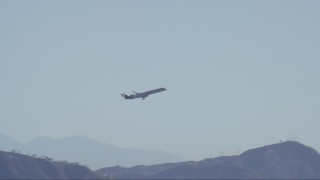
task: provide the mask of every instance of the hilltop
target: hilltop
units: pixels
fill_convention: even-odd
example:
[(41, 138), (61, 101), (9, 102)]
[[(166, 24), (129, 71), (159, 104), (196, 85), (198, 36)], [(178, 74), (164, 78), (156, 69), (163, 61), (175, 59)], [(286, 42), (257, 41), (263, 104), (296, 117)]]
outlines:
[(226, 156), (202, 160), (197, 162), (191, 161), (185, 162), (160, 164), (149, 166), (135, 166), (130, 168), (114, 167), (103, 168), (96, 171), (103, 175), (107, 175), (122, 179), (204, 179), (320, 179), (320, 156), (318, 152), (309, 147), (294, 141), (287, 141), (282, 143), (274, 144), (253, 149), (246, 151), (238, 156)]
[(47, 157), (45, 158), (41, 158), (33, 157), (16, 153), (0, 151), (0, 179), (103, 179), (104, 177), (94, 172), (88, 168), (75, 163), (60, 162), (56, 162), (51, 159)]

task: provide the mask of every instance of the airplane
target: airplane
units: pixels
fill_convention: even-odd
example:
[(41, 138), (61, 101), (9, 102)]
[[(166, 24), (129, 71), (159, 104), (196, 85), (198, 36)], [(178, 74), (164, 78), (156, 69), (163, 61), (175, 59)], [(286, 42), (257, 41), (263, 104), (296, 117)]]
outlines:
[(156, 93), (161, 92), (166, 90), (168, 89), (163, 88), (160, 88), (156, 89), (140, 93), (132, 91), (136, 94), (127, 95), (125, 94), (121, 94), (122, 97), (124, 97), (124, 99), (129, 99), (142, 98), (142, 100), (143, 100), (150, 95)]

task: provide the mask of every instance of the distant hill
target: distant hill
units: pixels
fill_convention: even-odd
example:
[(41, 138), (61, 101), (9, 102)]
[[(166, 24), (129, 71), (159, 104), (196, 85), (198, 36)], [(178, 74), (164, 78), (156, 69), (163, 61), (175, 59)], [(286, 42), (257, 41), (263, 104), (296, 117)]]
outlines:
[(5, 151), (9, 151), (17, 149), (21, 148), (20, 147), (20, 143), (18, 142), (12, 138), (2, 133), (0, 133), (0, 150)]
[(146, 165), (169, 162), (175, 162), (182, 161), (183, 159), (165, 152), (141, 149), (133, 149), (116, 147), (88, 138), (82, 136), (78, 136), (59, 139), (55, 139), (43, 137), (35, 139), (26, 143), (20, 143), (9, 137), (3, 134), (0, 134), (0, 150), (8, 151), (15, 150), (19, 151), (25, 154), (35, 154), (41, 156), (47, 156), (57, 160), (65, 160), (73, 162), (79, 162), (82, 164), (88, 165), (90, 168), (97, 169), (102, 167), (119, 165), (124, 166), (133, 166), (138, 164), (142, 164)]
[(187, 162), (161, 164), (149, 166), (136, 166), (129, 168), (115, 167), (103, 168), (95, 171), (103, 175), (110, 175), (115, 178), (126, 179), (320, 179), (320, 154), (311, 148), (294, 141), (287, 141), (282, 143), (270, 145), (250, 150), (247, 151), (238, 156), (227, 156), (203, 160), (196, 162), (191, 161)]
[(54, 162), (49, 159), (45, 159), (37, 158), (16, 153), (0, 151), (0, 179), (102, 179), (102, 176), (92, 171), (86, 167), (80, 165), (61, 162)]

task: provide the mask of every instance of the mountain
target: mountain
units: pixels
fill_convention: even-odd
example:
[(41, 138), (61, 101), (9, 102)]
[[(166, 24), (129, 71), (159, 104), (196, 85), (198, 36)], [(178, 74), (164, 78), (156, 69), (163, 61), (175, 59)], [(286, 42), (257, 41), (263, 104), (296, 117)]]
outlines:
[(135, 166), (130, 168), (114, 167), (103, 168), (96, 171), (102, 175), (108, 175), (120, 179), (320, 179), (320, 154), (311, 148), (294, 141), (287, 141), (285, 142), (266, 146), (249, 150), (238, 156), (226, 156), (208, 159), (196, 162), (191, 161), (187, 162), (173, 163), (160, 164), (149, 166)]
[(280, 144), (271, 145), (256, 149), (247, 151), (240, 155), (239, 160), (243, 166), (252, 170), (259, 173), (262, 177), (270, 179), (320, 179), (320, 156), (318, 152), (311, 148), (294, 141), (288, 141)]
[(37, 158), (16, 153), (0, 151), (0, 179), (103, 179), (104, 177), (92, 171), (86, 167), (80, 165), (68, 163), (60, 162), (54, 162), (48, 158), (46, 159)]
[(39, 156), (48, 156), (57, 160), (66, 160), (72, 162), (80, 162), (81, 164), (85, 164), (94, 169), (109, 166), (121, 165), (122, 166), (133, 166), (139, 164), (149, 165), (151, 164), (182, 161), (182, 158), (170, 154), (165, 152), (141, 149), (133, 149), (116, 147), (88, 138), (82, 136), (78, 136), (59, 139), (55, 139), (43, 137), (35, 139), (26, 143), (20, 143), (0, 133), (0, 150), (10, 151), (14, 150), (30, 154), (35, 154)]
[(6, 151), (10, 151), (16, 149), (17, 147), (18, 149), (20, 145), (21, 144), (12, 138), (2, 133), (0, 133), (0, 150)]

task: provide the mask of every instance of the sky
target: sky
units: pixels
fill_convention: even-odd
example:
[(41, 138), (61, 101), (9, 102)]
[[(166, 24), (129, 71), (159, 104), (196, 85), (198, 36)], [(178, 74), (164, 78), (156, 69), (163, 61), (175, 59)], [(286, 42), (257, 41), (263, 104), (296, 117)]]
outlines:
[[(8, 135), (22, 142), (26, 142), (38, 137), (60, 138), (81, 135), (120, 147), (162, 150), (189, 160), (196, 160), (223, 155), (235, 155), (252, 148), (288, 140), (295, 140), (312, 147), (320, 152), (320, 130), (320, 1), (298, 1), (294, 0), (270, 1), (222, 1), (170, 0), (138, 1), (134, 0), (86, 1), (80, 0), (58, 1), (35, 1), (0, 0), (0, 132)], [(168, 90), (144, 99), (124, 100), (119, 94), (124, 93), (141, 92), (162, 87)]]

